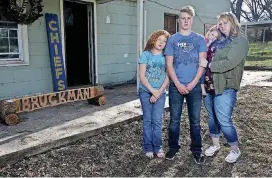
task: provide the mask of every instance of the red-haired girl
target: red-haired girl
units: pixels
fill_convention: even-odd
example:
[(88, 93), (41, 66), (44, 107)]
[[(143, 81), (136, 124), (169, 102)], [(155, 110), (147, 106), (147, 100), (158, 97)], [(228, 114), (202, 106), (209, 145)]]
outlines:
[(163, 30), (157, 30), (151, 34), (148, 40), (145, 48), (138, 61), (139, 67), (139, 77), (140, 81), (139, 90), (139, 96), (143, 112), (143, 149), (145, 153), (148, 158), (153, 158), (154, 153), (160, 158), (164, 158), (164, 153), (162, 147), (162, 116), (164, 111), (165, 99), (165, 90), (169, 83), (169, 79), (166, 73), (165, 58), (163, 54), (164, 49), (167, 41), (170, 35), (167, 31)]

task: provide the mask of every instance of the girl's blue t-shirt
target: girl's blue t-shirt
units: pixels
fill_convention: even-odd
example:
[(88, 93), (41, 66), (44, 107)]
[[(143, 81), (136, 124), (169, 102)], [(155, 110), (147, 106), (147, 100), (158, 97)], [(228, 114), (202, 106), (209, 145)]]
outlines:
[[(165, 61), (165, 57), (163, 54), (157, 55), (153, 55), (151, 51), (144, 51), (140, 57), (138, 61), (139, 64), (146, 64), (146, 71), (145, 76), (151, 86), (155, 89), (159, 89), (162, 85), (166, 77), (166, 70)], [(145, 91), (150, 92), (140, 81), (139, 88), (141, 88), (145, 90)]]

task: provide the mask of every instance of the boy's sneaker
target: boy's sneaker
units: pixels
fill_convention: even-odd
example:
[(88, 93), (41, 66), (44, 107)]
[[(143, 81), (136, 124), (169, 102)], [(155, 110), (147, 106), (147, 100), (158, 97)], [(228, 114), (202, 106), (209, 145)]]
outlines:
[(203, 154), (199, 153), (193, 153), (194, 161), (195, 159), (196, 164), (199, 164), (200, 165), (205, 163), (205, 159)]
[(173, 160), (174, 159), (176, 154), (178, 151), (176, 150), (171, 149), (166, 153), (165, 158), (165, 159), (169, 160)]
[(231, 150), (227, 157), (225, 159), (226, 162), (231, 163), (235, 163), (237, 161), (241, 154), (240, 150), (238, 148), (238, 152), (237, 152), (233, 150)]
[(216, 152), (220, 150), (220, 146), (210, 146), (207, 150), (206, 148), (205, 155), (208, 156), (213, 156)]

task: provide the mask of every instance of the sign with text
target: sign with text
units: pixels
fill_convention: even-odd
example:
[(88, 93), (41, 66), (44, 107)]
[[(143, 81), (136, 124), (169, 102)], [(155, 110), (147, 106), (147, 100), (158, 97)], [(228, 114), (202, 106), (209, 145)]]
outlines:
[(59, 28), (58, 16), (56, 14), (52, 14), (46, 13), (45, 16), (46, 26), (47, 32), (48, 42), (50, 57), (50, 63), (52, 72), (53, 82), (53, 87), (55, 92), (59, 91), (63, 91), (67, 89), (66, 73), (64, 67), (63, 57), (62, 50), (61, 36)]
[(103, 95), (105, 89), (101, 86), (95, 86), (93, 87), (81, 88), (68, 90), (52, 93), (37, 95), (33, 96), (14, 99), (12, 101), (16, 103), (16, 113), (24, 112), (28, 112), (43, 108), (64, 104), (77, 101), (86, 100), (90, 99)]

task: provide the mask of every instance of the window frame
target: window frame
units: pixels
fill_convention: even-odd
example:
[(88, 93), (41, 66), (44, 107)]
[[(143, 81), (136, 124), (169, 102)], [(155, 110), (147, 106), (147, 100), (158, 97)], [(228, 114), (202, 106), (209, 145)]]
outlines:
[(1, 59), (0, 62), (0, 67), (3, 66), (16, 66), (29, 65), (29, 61), (28, 38), (28, 32), (27, 25), (24, 25), (18, 24), (18, 35), (17, 33), (18, 39), (19, 57), (19, 58), (14, 60), (10, 58), (11, 59)]

